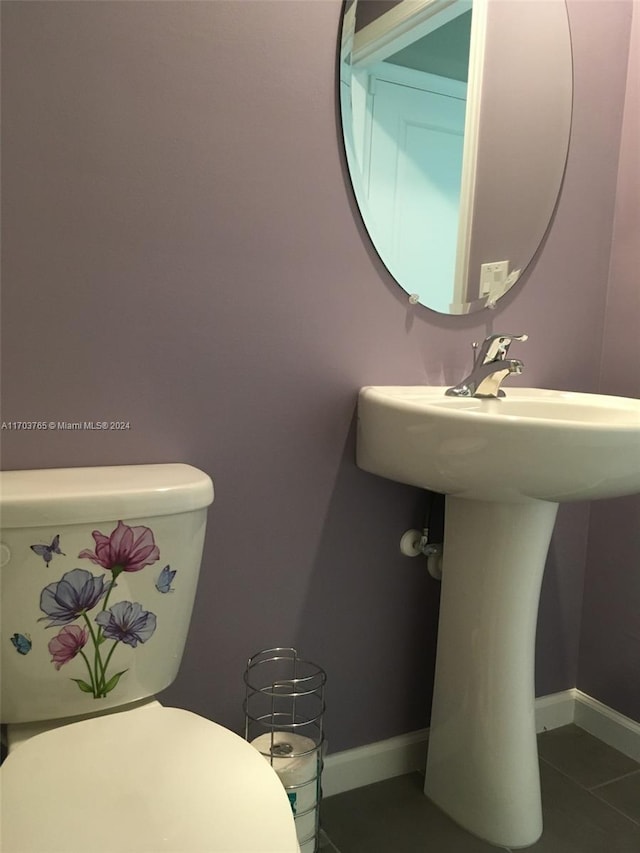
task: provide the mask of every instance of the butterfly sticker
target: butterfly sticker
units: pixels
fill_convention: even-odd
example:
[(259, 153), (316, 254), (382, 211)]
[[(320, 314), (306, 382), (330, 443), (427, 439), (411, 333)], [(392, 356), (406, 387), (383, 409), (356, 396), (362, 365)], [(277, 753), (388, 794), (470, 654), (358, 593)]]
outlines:
[(166, 593), (175, 591), (171, 588), (171, 584), (176, 574), (177, 570), (171, 570), (169, 564), (162, 569), (162, 570), (155, 585), (157, 590), (162, 593)]
[(32, 643), (30, 636), (18, 633), (14, 633), (10, 639), (17, 652), (22, 655), (26, 655), (31, 651)]
[(60, 536), (56, 535), (49, 546), (42, 544), (31, 545), (30, 548), (38, 555), (42, 557), (48, 567), (55, 554), (66, 556), (60, 549), (59, 544)]

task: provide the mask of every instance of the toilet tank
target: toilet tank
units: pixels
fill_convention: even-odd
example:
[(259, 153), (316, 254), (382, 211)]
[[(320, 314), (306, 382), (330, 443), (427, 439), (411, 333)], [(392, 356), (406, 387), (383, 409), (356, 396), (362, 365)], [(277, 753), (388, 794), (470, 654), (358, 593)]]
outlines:
[(207, 508), (213, 501), (213, 483), (207, 474), (186, 464), (145, 465), (14, 471), (0, 473), (0, 721), (9, 724), (100, 713), (156, 694), (174, 681), (181, 661), (195, 597), (205, 534)]

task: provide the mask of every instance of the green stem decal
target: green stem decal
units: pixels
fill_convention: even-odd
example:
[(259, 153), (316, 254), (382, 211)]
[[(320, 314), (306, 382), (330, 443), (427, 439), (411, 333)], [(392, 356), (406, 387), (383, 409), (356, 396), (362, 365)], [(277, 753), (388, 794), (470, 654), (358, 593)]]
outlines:
[(107, 608), (107, 604), (110, 596), (113, 589), (116, 584), (116, 580), (118, 576), (123, 570), (119, 567), (114, 567), (112, 571), (112, 579), (105, 597), (103, 604), (102, 611), (105, 611)]
[[(84, 652), (80, 649), (79, 653), (84, 660), (88, 670), (89, 674), (90, 682), (91, 682), (89, 686), (95, 698), (96, 698), (96, 686), (93, 673), (88, 659)], [(86, 682), (83, 682), (79, 679), (73, 679), (79, 686), (84, 692), (88, 692), (83, 685), (86, 685)]]

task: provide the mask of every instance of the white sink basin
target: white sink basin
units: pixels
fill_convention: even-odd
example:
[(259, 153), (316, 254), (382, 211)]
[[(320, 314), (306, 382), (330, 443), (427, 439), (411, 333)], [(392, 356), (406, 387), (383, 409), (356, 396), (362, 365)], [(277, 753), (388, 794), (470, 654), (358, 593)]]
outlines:
[(535, 725), (534, 654), (539, 592), (559, 502), (617, 496), (640, 492), (640, 401), (628, 398), (509, 387), (501, 399), (447, 397), (443, 387), (367, 387), (360, 390), (356, 464), (363, 469), (383, 477), (446, 494), (442, 581), (434, 690), (424, 791), (439, 807), (469, 831), (498, 846), (518, 849), (533, 844), (543, 831)]
[(360, 390), (358, 413), (357, 465), (364, 470), (400, 482), (459, 497), (484, 500), (517, 501), (537, 499), (557, 502), (620, 496), (640, 492), (640, 401), (630, 398), (536, 389), (505, 389), (506, 397), (498, 399), (446, 397), (442, 386), (370, 386)]

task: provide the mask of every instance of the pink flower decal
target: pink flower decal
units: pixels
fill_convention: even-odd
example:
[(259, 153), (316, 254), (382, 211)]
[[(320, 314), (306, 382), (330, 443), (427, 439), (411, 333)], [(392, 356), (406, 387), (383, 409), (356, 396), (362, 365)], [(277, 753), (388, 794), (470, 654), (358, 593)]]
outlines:
[(95, 543), (95, 553), (86, 549), (79, 553), (79, 558), (86, 558), (108, 570), (112, 570), (114, 578), (123, 571), (128, 572), (136, 572), (157, 561), (161, 555), (155, 543), (151, 529), (143, 526), (131, 527), (119, 521), (117, 526), (108, 537), (97, 530), (92, 532)]
[(70, 661), (75, 657), (86, 644), (88, 639), (88, 630), (75, 625), (66, 625), (48, 644), (48, 649), (52, 656), (52, 662), (57, 670), (60, 670), (61, 666)]

